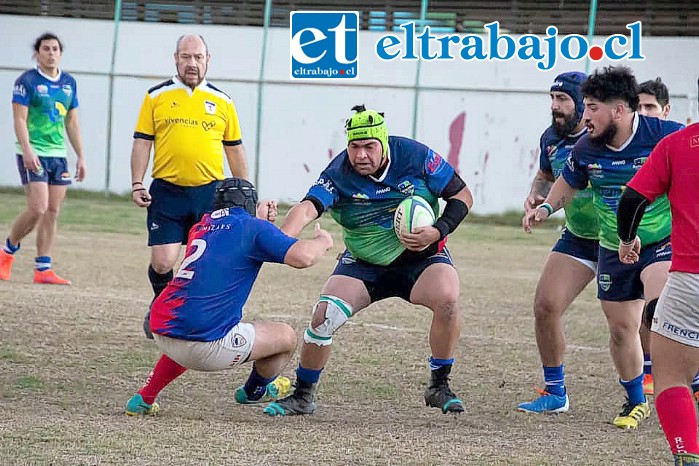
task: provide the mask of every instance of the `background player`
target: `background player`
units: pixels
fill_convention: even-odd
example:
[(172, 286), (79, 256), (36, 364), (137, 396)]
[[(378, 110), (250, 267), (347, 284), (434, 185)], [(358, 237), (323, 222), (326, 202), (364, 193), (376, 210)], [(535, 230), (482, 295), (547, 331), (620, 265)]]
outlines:
[(651, 345), (657, 395), (655, 403), (659, 418), (677, 465), (699, 465), (699, 444), (697, 440), (697, 415), (689, 385), (699, 369), (699, 242), (699, 162), (699, 125), (695, 124), (662, 140), (656, 147), (645, 164), (629, 183), (620, 200), (618, 211), (619, 257), (622, 262), (632, 264), (638, 261), (643, 244), (636, 233), (645, 212), (657, 197), (668, 193), (672, 214), (672, 233), (673, 257), (669, 277), (658, 303), (652, 322)]
[(70, 281), (56, 275), (52, 268), (51, 255), (57, 233), (57, 218), (71, 180), (67, 162), (67, 149), (65, 139), (66, 133), (77, 156), (75, 181), (82, 181), (85, 176), (86, 167), (77, 108), (78, 102), (76, 81), (72, 76), (60, 69), (63, 46), (57, 35), (46, 33), (37, 38), (34, 45), (34, 56), (37, 61), (37, 67), (23, 73), (15, 82), (12, 101), (15, 134), (17, 138), (17, 166), (27, 198), (27, 207), (14, 222), (0, 254), (0, 280), (10, 280), (14, 255), (20, 248), (20, 242), (38, 225), (36, 237), (37, 255), (35, 259), (34, 283), (65, 285), (70, 285)]
[[(567, 308), (595, 276), (597, 270), (598, 240), (599, 226), (592, 202), (592, 193), (588, 188), (577, 193), (575, 198), (565, 207), (566, 225), (559, 240), (549, 255), (537, 285), (534, 301), (535, 329), (537, 343), (542, 363), (546, 389), (536, 400), (519, 404), (518, 411), (541, 413), (560, 413), (569, 409), (569, 399), (565, 385), (563, 360), (565, 351), (565, 336), (562, 317)], [(587, 131), (582, 118), (584, 107), (580, 86), (587, 76), (579, 72), (567, 72), (556, 77), (550, 89), (552, 124), (540, 137), (540, 168), (532, 184), (531, 192), (525, 202), (525, 213), (535, 209), (544, 200), (552, 184), (562, 171), (569, 154), (575, 144)]]
[(529, 225), (538, 223), (569, 202), (577, 189), (583, 189), (590, 185), (593, 191), (593, 202), (600, 221), (600, 244), (597, 281), (598, 293), (610, 330), (610, 352), (620, 378), (620, 382), (627, 394), (627, 400), (613, 422), (619, 428), (636, 428), (650, 413), (650, 407), (643, 392), (643, 356), (638, 334), (645, 300), (647, 306), (654, 307), (666, 279), (672, 251), (669, 239), (670, 231), (670, 212), (667, 197), (660, 197), (639, 227), (639, 233), (645, 245), (638, 263), (631, 266), (619, 262), (616, 211), (619, 198), (626, 184), (643, 164), (653, 148), (663, 137), (680, 129), (681, 124), (642, 116), (636, 112), (638, 105), (638, 85), (631, 71), (625, 67), (607, 67), (594, 72), (581, 86), (585, 101), (584, 119), (589, 133), (577, 142), (563, 171), (553, 186), (545, 202), (525, 216), (525, 222)]
[(662, 119), (667, 119), (671, 109), (669, 92), (667, 87), (662, 81), (660, 77), (653, 80), (649, 80), (644, 82), (639, 85), (639, 101), (638, 110), (639, 114), (650, 117), (654, 117)]

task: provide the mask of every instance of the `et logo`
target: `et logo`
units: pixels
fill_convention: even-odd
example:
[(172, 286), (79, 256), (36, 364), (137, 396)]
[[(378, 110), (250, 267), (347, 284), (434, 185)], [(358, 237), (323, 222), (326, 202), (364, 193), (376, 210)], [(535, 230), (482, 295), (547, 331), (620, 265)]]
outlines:
[(290, 60), (291, 64), (290, 79), (357, 79), (358, 34), (359, 28), (359, 17), (358, 12), (315, 12), (295, 11), (291, 13), (290, 28)]

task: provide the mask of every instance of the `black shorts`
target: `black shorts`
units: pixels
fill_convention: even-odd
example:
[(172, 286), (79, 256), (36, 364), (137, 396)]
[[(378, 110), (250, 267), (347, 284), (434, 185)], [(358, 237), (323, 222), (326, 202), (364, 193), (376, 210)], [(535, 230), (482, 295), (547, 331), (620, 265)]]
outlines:
[(160, 179), (154, 179), (149, 190), (152, 200), (147, 212), (148, 246), (177, 243), (186, 244), (189, 231), (193, 225), (199, 221), (205, 213), (210, 213), (213, 209), (215, 190), (221, 182), (215, 181), (205, 185), (194, 187), (181, 187)]
[(641, 274), (645, 268), (657, 262), (671, 261), (672, 255), (672, 249), (669, 237), (659, 242), (643, 246), (639, 255), (639, 261), (634, 264), (624, 264), (619, 260), (618, 251), (600, 247), (597, 282), (598, 282), (598, 299), (602, 300), (620, 302), (644, 299), (644, 288), (641, 278)]
[(374, 302), (391, 297), (398, 297), (410, 302), (410, 295), (413, 287), (419, 277), (429, 265), (443, 263), (453, 266), (453, 261), (447, 249), (443, 248), (440, 252), (426, 258), (413, 262), (384, 266), (372, 264), (353, 257), (347, 249), (340, 257), (337, 265), (332, 275), (341, 275), (348, 276), (362, 280), (368, 291), (372, 302)]

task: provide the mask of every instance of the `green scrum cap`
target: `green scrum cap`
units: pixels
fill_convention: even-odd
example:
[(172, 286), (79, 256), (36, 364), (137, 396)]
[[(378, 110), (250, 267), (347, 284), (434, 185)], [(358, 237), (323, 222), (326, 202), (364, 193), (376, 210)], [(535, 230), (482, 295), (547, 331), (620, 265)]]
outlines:
[(368, 109), (363, 105), (357, 105), (352, 108), (356, 113), (346, 121), (347, 143), (355, 140), (374, 139), (379, 140), (382, 145), (382, 156), (386, 155), (388, 148), (388, 132), (383, 113)]

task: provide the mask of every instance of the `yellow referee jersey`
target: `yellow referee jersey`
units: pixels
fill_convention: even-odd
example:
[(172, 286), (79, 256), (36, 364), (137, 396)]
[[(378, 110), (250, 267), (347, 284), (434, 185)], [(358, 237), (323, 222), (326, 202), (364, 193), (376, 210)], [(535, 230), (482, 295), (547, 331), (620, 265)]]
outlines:
[(237, 145), (242, 143), (240, 126), (234, 104), (229, 96), (204, 80), (201, 84), (193, 90), (177, 79), (173, 78), (149, 89), (144, 99), (134, 134), (134, 138), (141, 138), (154, 141), (154, 151), (152, 177), (170, 182), (179, 186), (199, 186), (224, 178), (223, 153), (223, 145)]

